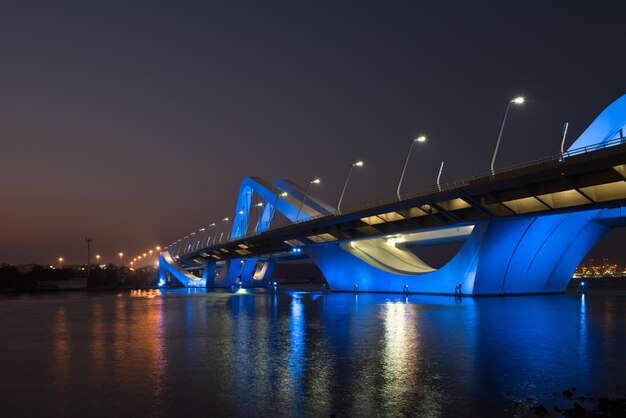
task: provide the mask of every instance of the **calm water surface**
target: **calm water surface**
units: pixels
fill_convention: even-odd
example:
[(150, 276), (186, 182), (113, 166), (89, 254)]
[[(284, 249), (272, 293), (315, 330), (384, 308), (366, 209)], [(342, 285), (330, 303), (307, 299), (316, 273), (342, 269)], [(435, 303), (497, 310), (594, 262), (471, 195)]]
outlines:
[(213, 292), (174, 290), (154, 296), (139, 291), (115, 293), (66, 293), (0, 297), (0, 402), (3, 416), (331, 416), (436, 416), (521, 415), (511, 407), (516, 400), (532, 399), (547, 406), (563, 403), (561, 391), (574, 385), (579, 395), (624, 396), (626, 365), (626, 297), (595, 296), (553, 296), (465, 299), (460, 303), (451, 297), (360, 294), (327, 294), (320, 292)]

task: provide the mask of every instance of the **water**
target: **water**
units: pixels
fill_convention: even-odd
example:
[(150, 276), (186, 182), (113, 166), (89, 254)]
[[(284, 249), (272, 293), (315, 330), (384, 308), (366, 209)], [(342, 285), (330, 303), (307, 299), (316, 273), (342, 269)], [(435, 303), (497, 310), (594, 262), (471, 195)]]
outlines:
[[(525, 404), (572, 405), (560, 395), (564, 389), (575, 386), (577, 395), (625, 396), (626, 298), (602, 296), (552, 296), (463, 299), (462, 304), (450, 297), (361, 294), (326, 294), (319, 292), (212, 292), (178, 290), (157, 295), (139, 291), (115, 293), (59, 293), (0, 297), (0, 373), (2, 384), (0, 399), (3, 416), (297, 416), (440, 416), (523, 416)], [(524, 404), (521, 409), (512, 407), (520, 399)]]

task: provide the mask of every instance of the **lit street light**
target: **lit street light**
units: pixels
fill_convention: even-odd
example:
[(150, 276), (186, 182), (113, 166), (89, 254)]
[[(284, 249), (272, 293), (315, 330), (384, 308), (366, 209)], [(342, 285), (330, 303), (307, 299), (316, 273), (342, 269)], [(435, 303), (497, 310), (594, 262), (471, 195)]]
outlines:
[(341, 211), (341, 205), (347, 186), (350, 176), (353, 167), (360, 167), (364, 166), (364, 162), (362, 161), (358, 161), (350, 165), (342, 190), (338, 203), (337, 207), (337, 211), (340, 215)]
[(424, 136), (420, 136), (410, 141), (410, 144), (405, 160), (404, 164), (398, 184), (397, 189), (397, 194), (398, 200), (401, 200), (400, 191), (403, 180), (409, 160), (411, 153), (413, 145), (416, 142), (422, 143), (426, 142), (427, 138)]
[(276, 206), (277, 206), (279, 197), (284, 197), (288, 196), (288, 193), (286, 192), (282, 192), (276, 196), (270, 217), (270, 219), (268, 221), (267, 230), (269, 230), (274, 217), (275, 213), (277, 209)]
[(308, 194), (308, 191), (311, 184), (317, 184), (321, 183), (319, 178), (315, 178), (308, 183), (302, 200), (300, 203), (298, 211), (296, 217), (296, 224), (298, 221), (299, 215), (300, 213), (305, 200)]
[[(216, 242), (218, 233), (220, 230), (219, 226), (216, 231), (216, 233), (213, 242), (214, 243)], [(227, 216), (226, 218), (221, 219), (222, 222), (227, 222), (230, 220)], [(222, 241), (223, 231), (220, 235), (219, 242), (221, 243)]]
[(490, 169), (492, 177), (495, 174), (494, 165), (496, 157), (500, 143), (508, 112), (511, 103), (519, 105), (523, 104), (525, 102), (525, 98), (520, 96), (508, 101), (505, 107), (505, 110), (503, 115), (499, 132), (496, 144), (494, 150), (491, 162)]
[[(257, 210), (256, 214), (257, 218), (257, 221), (253, 230), (253, 233), (256, 233), (258, 229), (261, 219), (261, 215), (260, 217)], [(259, 202), (255, 204), (252, 206), (258, 209), (263, 208), (264, 204), (263, 202)], [(249, 221), (247, 225), (246, 226), (245, 234), (243, 235), (247, 235), (247, 230), (249, 226), (250, 222), (250, 218), (248, 221)]]
[(96, 257), (97, 264), (99, 264), (99, 263), (101, 256), (98, 254), (97, 253), (95, 257)]
[[(209, 245), (211, 241), (212, 236), (211, 236), (210, 232), (207, 233), (208, 237), (205, 246), (209, 246)], [(215, 227), (216, 225), (215, 223), (211, 223), (209, 226), (209, 228), (211, 227)]]
[(124, 254), (123, 252), (119, 252), (118, 255), (120, 258), (120, 262), (121, 268), (125, 267), (123, 265), (123, 258)]
[(58, 259), (60, 266), (60, 270), (64, 269), (63, 268), (63, 261), (64, 261), (63, 257), (59, 257)]

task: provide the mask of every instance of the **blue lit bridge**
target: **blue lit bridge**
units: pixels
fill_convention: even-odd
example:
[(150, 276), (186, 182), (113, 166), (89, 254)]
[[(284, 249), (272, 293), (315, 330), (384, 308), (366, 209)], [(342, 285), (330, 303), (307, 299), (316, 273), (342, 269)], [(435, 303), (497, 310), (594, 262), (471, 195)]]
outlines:
[[(577, 266), (590, 249), (613, 228), (626, 225), (626, 95), (604, 110), (567, 151), (559, 155), (436, 186), (420, 192), (375, 202), (347, 211), (341, 211), (310, 195), (309, 190), (284, 179), (270, 182), (254, 177), (246, 178), (241, 185), (233, 219), (226, 218), (163, 247), (159, 259), (159, 274), (163, 282), (176, 280), (188, 287), (267, 286), (276, 263), (296, 259), (310, 258), (317, 264), (332, 290), (451, 294), (460, 283), (464, 294), (479, 295), (545, 293), (560, 293), (564, 291)], [(459, 251), (441, 268), (432, 268), (420, 258), (420, 250), (431, 245), (462, 243)], [(274, 226), (277, 215), (288, 225)]]

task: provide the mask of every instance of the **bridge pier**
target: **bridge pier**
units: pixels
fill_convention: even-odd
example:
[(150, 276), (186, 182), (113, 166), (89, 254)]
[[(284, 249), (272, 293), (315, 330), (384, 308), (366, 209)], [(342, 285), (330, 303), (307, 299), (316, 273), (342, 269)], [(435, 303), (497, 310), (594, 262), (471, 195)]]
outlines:
[(205, 287), (210, 288), (215, 287), (215, 283), (216, 261), (206, 260), (203, 265), (202, 275), (201, 279), (205, 282)]
[(202, 278), (194, 275), (185, 270), (183, 267), (172, 258), (168, 251), (163, 250), (159, 257), (159, 278), (162, 283), (167, 283), (167, 272), (185, 287), (206, 287), (206, 281)]
[(253, 276), (256, 270), (257, 264), (257, 258), (249, 258), (245, 259), (241, 270), (240, 282), (242, 287), (247, 288), (252, 287)]
[[(487, 221), (477, 224), (460, 251), (446, 265), (435, 271), (419, 274), (401, 274), (376, 267), (333, 243), (305, 247), (305, 251), (318, 265), (332, 290), (353, 291), (355, 284), (360, 291), (401, 292), (406, 284), (410, 293), (453, 294), (455, 286), (461, 283), (464, 295), (492, 295), (546, 293), (563, 293), (576, 268), (587, 253), (612, 228), (606, 225), (606, 210), (595, 210), (540, 216), (532, 216)], [(625, 224), (623, 218), (619, 217), (621, 224)], [(384, 264), (375, 259), (377, 265)], [(603, 222), (595, 221), (596, 216)]]
[(239, 258), (236, 259), (226, 260), (219, 274), (215, 279), (214, 283), (214, 287), (228, 288), (233, 286), (237, 278), (241, 275), (242, 271), (243, 264), (243, 260)]

